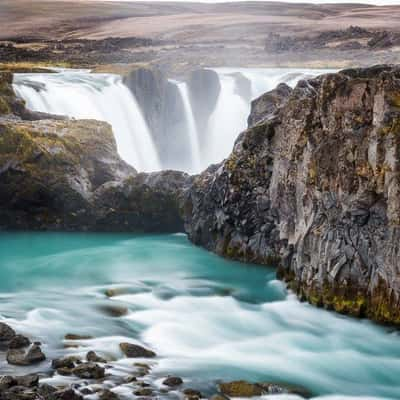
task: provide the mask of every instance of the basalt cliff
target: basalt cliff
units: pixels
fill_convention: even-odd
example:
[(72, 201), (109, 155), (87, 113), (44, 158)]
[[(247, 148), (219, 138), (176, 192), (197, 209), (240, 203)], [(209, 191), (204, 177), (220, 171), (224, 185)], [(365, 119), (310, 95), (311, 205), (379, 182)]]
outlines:
[(195, 179), (184, 204), (185, 224), (190, 239), (195, 243), (226, 257), (278, 267), (279, 275), (299, 297), (317, 305), (356, 316), (367, 317), (381, 322), (400, 323), (400, 203), (399, 188), (400, 114), (400, 67), (378, 66), (365, 69), (352, 69), (299, 82), (295, 89), (282, 85), (253, 102), (249, 129), (240, 135), (229, 158), (219, 165), (212, 166)]

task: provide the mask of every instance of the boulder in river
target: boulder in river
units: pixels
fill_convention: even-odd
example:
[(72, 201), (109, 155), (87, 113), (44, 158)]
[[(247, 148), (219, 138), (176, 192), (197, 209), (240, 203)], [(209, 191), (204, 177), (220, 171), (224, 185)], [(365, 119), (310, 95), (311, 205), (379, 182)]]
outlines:
[(119, 345), (122, 352), (129, 358), (151, 358), (156, 357), (156, 353), (139, 345), (124, 342)]
[(81, 364), (80, 364), (74, 368), (73, 367), (72, 373), (76, 376), (82, 379), (100, 379), (104, 377), (105, 373), (105, 369), (95, 363), (91, 362), (86, 362)]
[(33, 344), (27, 351), (19, 349), (9, 349), (6, 356), (8, 364), (11, 364), (23, 366), (34, 364), (44, 361), (46, 358), (45, 354), (42, 351), (39, 345)]
[(184, 383), (183, 382), (182, 378), (174, 376), (169, 376), (162, 382), (164, 386), (165, 385), (171, 387), (175, 387), (179, 386)]
[(68, 333), (70, 334), (66, 334), (64, 337), (65, 340), (84, 340), (93, 339), (93, 336), (88, 335), (72, 334)]
[(31, 341), (26, 337), (22, 335), (18, 334), (19, 335), (15, 335), (10, 341), (8, 345), (9, 348), (12, 349), (18, 349), (26, 347), (30, 345), (31, 343)]
[(99, 356), (93, 351), (89, 351), (86, 355), (86, 360), (89, 362), (101, 363), (105, 363), (108, 361), (103, 358)]
[(4, 342), (5, 341), (9, 341), (13, 339), (16, 335), (15, 331), (8, 325), (2, 322), (0, 322), (0, 341)]
[(119, 398), (119, 396), (115, 393), (110, 390), (106, 389), (102, 391), (99, 396), (99, 400), (118, 400)]
[(248, 397), (261, 396), (264, 392), (263, 388), (259, 384), (253, 383), (248, 382), (243, 380), (238, 381), (224, 382), (219, 384), (218, 387), (221, 393), (228, 396), (233, 397)]
[(52, 360), (52, 368), (56, 369), (63, 368), (68, 368), (72, 369), (73, 368), (79, 363), (81, 363), (81, 358), (77, 356), (67, 356), (65, 357), (64, 357)]

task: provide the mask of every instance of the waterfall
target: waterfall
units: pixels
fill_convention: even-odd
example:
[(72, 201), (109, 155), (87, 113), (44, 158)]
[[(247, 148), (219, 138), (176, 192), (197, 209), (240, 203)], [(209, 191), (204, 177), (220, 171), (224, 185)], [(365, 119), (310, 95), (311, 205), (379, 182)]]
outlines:
[(234, 143), (240, 132), (246, 129), (247, 125), (247, 120), (250, 110), (250, 102), (239, 94), (238, 83), (235, 77), (239, 74), (249, 81), (251, 90), (251, 99), (255, 99), (264, 93), (273, 89), (280, 83), (285, 83), (292, 87), (296, 85), (299, 80), (314, 77), (321, 74), (333, 72), (335, 70), (275, 68), (217, 68), (215, 69), (220, 79), (221, 89), (215, 109), (209, 119), (207, 129), (204, 135), (206, 139), (203, 152), (202, 166), (205, 168), (212, 163), (220, 162), (229, 155), (233, 148)]
[(189, 99), (189, 95), (187, 85), (185, 82), (176, 82), (183, 103), (188, 132), (191, 147), (192, 163), (194, 172), (199, 172), (202, 166), (200, 160), (200, 153), (198, 133), (197, 131), (196, 124), (191, 104)]
[(139, 105), (130, 89), (123, 84), (121, 77), (111, 74), (93, 74), (86, 70), (61, 70), (57, 73), (37, 74), (14, 74), (14, 87), (18, 95), (26, 101), (28, 108), (37, 111), (66, 115), (71, 117), (96, 119), (109, 122), (112, 126), (120, 156), (139, 171), (153, 171), (168, 168), (180, 169), (192, 173), (199, 173), (211, 164), (220, 162), (230, 154), (237, 136), (247, 127), (247, 120), (250, 110), (250, 101), (283, 82), (293, 87), (299, 80), (334, 71), (329, 70), (275, 68), (214, 68), (220, 82), (220, 90), (215, 107), (209, 116), (205, 128), (200, 129), (196, 121), (201, 112), (192, 103), (187, 82), (168, 81), (176, 87), (176, 94), (180, 101), (180, 107), (173, 96), (164, 98), (164, 110), (155, 118), (160, 118), (160, 132), (150, 132)]
[(209, 164), (221, 161), (228, 156), (232, 149), (235, 140), (239, 133), (245, 129), (247, 125), (247, 120), (250, 110), (250, 104), (245, 101), (239, 94), (235, 93), (235, 81), (234, 77), (227, 75), (219, 74), (221, 89), (214, 112), (210, 116), (205, 137), (205, 148), (203, 152), (205, 155), (205, 164)]
[(35, 111), (66, 115), (70, 117), (88, 119), (95, 119), (105, 121), (111, 124), (115, 137), (119, 154), (127, 162), (140, 171), (153, 171), (161, 169), (157, 151), (148, 128), (136, 100), (128, 88), (122, 83), (122, 79), (118, 75), (106, 74), (91, 74), (86, 71), (65, 71), (54, 74), (14, 74), (14, 88), (17, 94), (26, 101), (27, 107)]

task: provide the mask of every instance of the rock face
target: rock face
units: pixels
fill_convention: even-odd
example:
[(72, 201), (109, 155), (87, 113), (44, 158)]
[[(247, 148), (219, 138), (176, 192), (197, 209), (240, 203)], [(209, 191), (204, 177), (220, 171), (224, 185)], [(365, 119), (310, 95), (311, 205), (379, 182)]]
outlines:
[[(194, 180), (192, 187), (187, 193), (184, 208), (187, 232), (192, 241), (222, 255), (239, 260), (278, 266), (280, 275), (298, 295), (314, 304), (357, 316), (365, 316), (381, 322), (400, 324), (400, 248), (398, 244), (400, 237), (399, 155), (400, 145), (400, 68), (388, 66), (379, 66), (366, 69), (354, 69), (299, 82), (295, 89), (279, 95), (272, 93), (274, 100), (253, 105), (254, 112), (249, 121), (256, 124), (240, 135), (230, 156), (223, 164), (208, 169)], [(266, 108), (262, 114), (262, 103)]]
[(279, 107), (280, 107), (287, 101), (292, 90), (287, 84), (281, 83), (273, 90), (262, 95), (256, 99), (252, 101), (251, 106), (251, 112), (248, 118), (248, 125), (249, 127), (261, 122), (263, 120), (267, 118), (270, 113), (274, 111)]

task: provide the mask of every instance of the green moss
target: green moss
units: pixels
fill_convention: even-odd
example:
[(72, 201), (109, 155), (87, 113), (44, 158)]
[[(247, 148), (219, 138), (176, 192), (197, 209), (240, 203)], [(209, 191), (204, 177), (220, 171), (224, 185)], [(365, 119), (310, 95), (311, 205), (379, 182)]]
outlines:
[(390, 291), (383, 279), (376, 288), (370, 293), (365, 289), (355, 287), (351, 284), (344, 286), (327, 281), (319, 285), (314, 284), (308, 287), (306, 283), (300, 281), (291, 270), (285, 269), (279, 266), (277, 276), (278, 278), (285, 281), (290, 289), (294, 291), (301, 300), (304, 300), (315, 306), (324, 308), (355, 317), (366, 317), (377, 322), (392, 325), (400, 326), (400, 310), (398, 306), (398, 299), (393, 298), (389, 295)]
[(9, 105), (7, 101), (2, 97), (0, 97), (0, 115), (5, 115), (11, 113), (11, 110)]

